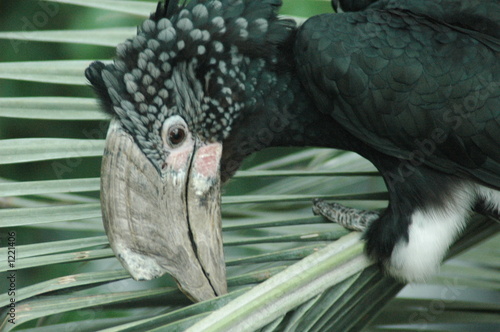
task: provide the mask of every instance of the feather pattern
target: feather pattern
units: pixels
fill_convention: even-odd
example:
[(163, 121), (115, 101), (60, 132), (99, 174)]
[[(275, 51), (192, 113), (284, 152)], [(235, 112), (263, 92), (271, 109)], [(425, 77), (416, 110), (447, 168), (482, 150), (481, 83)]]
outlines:
[(388, 1), (387, 8), (335, 15), (322, 15), (310, 19), (300, 30), (296, 46), (299, 73), (308, 87), (316, 86), (321, 88), (309, 89), (319, 108), (330, 115), (352, 134), (373, 148), (383, 153), (409, 162), (411, 167), (424, 164), (443, 172), (471, 177), (490, 186), (500, 188), (500, 92), (499, 40), (490, 35), (440, 22), (435, 19), (448, 17), (436, 10), (430, 13), (433, 19), (414, 13), (406, 8), (407, 1)]

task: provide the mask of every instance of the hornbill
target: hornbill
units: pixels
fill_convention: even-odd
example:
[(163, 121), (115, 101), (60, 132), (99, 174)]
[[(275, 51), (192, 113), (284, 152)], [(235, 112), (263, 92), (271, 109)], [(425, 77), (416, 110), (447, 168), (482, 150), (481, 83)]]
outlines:
[(500, 217), (500, 8), (497, 0), (464, 1), (452, 0), (387, 0), (354, 2), (340, 1), (350, 12), (314, 16), (299, 27), (291, 20), (278, 17), (281, 0), (195, 0), (181, 3), (169, 0), (159, 3), (156, 11), (138, 29), (137, 35), (118, 46), (113, 64), (92, 63), (84, 73), (97, 93), (104, 110), (112, 116), (102, 166), (102, 207), (105, 226), (113, 251), (135, 279), (150, 279), (169, 272), (190, 299), (204, 300), (227, 292), (221, 239), (220, 186), (232, 176), (247, 156), (268, 147), (295, 146), (326, 147), (354, 151), (372, 162), (384, 178), (388, 191), (389, 205), (383, 212), (358, 210), (320, 201), (314, 201), (314, 211), (348, 227), (363, 230), (367, 253), (389, 274), (403, 281), (424, 280), (437, 269), (448, 248), (464, 227), (471, 212), (476, 211), (495, 217)]

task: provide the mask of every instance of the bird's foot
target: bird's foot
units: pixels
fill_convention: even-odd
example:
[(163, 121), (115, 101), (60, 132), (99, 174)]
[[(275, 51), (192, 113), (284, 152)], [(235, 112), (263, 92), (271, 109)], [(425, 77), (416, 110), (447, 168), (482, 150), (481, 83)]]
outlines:
[(373, 211), (350, 208), (337, 203), (328, 203), (320, 199), (313, 199), (313, 206), (312, 210), (315, 215), (321, 215), (329, 220), (338, 224), (348, 229), (356, 231), (364, 231), (372, 222), (380, 217), (380, 213)]

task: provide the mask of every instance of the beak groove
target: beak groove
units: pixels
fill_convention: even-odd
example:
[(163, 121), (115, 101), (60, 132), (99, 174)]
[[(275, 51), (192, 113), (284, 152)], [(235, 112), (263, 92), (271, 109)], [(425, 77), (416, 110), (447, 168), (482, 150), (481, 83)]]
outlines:
[(222, 237), (222, 228), (220, 215), (220, 176), (219, 163), (222, 152), (222, 145), (218, 143), (208, 144), (209, 145), (198, 143), (191, 162), (187, 193), (187, 198), (188, 222), (194, 248), (202, 268), (216, 295), (221, 295), (227, 293), (226, 277), (225, 272), (225, 264), (220, 264), (224, 259)]

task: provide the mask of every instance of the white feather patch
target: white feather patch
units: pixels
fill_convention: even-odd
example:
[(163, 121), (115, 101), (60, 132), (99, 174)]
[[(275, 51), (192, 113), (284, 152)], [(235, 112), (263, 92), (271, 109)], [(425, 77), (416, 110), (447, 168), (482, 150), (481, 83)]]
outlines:
[(470, 214), (471, 208), (475, 202), (477, 197), (473, 186), (467, 184), (460, 190), (455, 191), (445, 207), (441, 208), (429, 208), (425, 210), (416, 210), (411, 217), (411, 224), (409, 227), (409, 241), (400, 240), (394, 248), (392, 253), (391, 258), (386, 267), (387, 271), (393, 276), (398, 279), (407, 282), (411, 282), (424, 281), (437, 272), (442, 261), (451, 245), (466, 225), (466, 222)]
[(500, 191), (489, 188), (484, 186), (478, 185), (477, 187), (477, 191), (479, 198), (484, 200), (486, 204), (485, 204), (488, 208), (492, 208), (498, 212), (500, 215)]

